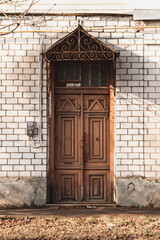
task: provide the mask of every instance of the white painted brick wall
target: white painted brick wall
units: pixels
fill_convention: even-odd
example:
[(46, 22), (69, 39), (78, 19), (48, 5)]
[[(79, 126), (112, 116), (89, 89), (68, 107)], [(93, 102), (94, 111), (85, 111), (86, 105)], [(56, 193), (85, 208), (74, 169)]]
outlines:
[[(121, 131), (116, 130), (116, 134), (118, 134), (120, 140), (128, 139), (126, 147), (117, 147), (116, 154), (117, 159), (121, 165), (125, 165), (125, 160), (123, 155), (125, 154), (126, 162), (126, 169), (124, 170), (117, 168), (117, 172), (118, 176), (136, 175), (140, 175), (148, 177), (158, 177), (158, 155), (153, 155), (158, 151), (158, 147), (160, 143), (158, 139), (156, 139), (156, 134), (159, 134), (159, 127), (155, 123), (155, 117), (159, 122), (159, 107), (155, 100), (160, 98), (158, 88), (159, 84), (158, 80), (159, 74), (159, 67), (156, 67), (157, 62), (158, 64), (160, 59), (155, 57), (158, 46), (152, 45), (144, 45), (144, 65), (143, 62), (143, 33), (137, 34), (133, 32), (130, 36), (129, 33), (124, 33), (123, 37), (119, 41), (119, 49), (121, 57), (117, 59), (120, 67), (117, 73), (121, 75), (117, 79), (117, 99), (116, 114), (117, 116), (116, 121), (121, 123)], [(149, 40), (155, 39), (157, 29), (150, 34), (144, 33), (144, 40), (145, 44), (152, 44), (157, 42)], [(127, 73), (124, 81), (123, 77), (121, 73), (122, 69), (126, 69)], [(125, 52), (123, 45), (128, 42), (130, 48), (125, 48), (131, 52)], [(122, 109), (122, 105), (126, 102), (128, 114), (126, 114), (126, 109)], [(135, 43), (128, 41), (129, 35)], [(120, 116), (126, 116), (125, 122)], [(131, 128), (128, 128), (128, 123), (132, 123)], [(127, 104), (127, 102), (131, 98), (131, 103)], [(129, 56), (132, 55), (132, 57), (127, 57), (127, 60), (124, 56)], [(119, 142), (117, 141), (117, 146), (119, 146)], [(126, 136), (123, 134), (127, 131)], [(144, 167), (146, 164), (149, 168)], [(129, 96), (130, 92), (134, 94), (130, 95)], [(143, 67), (144, 69), (144, 76), (143, 73)], [(137, 36), (140, 39), (136, 39)], [(129, 116), (130, 113), (132, 117)]]
[[(116, 77), (117, 81), (116, 106), (116, 146), (115, 150), (116, 162), (116, 176), (125, 176), (140, 175), (148, 177), (159, 177), (160, 163), (160, 118), (159, 114), (160, 94), (160, 58), (159, 35), (158, 29), (147, 29), (143, 32), (136, 32), (136, 29), (128, 29), (90, 30), (89, 32), (116, 50), (120, 52), (120, 56), (117, 60), (117, 65)], [(38, 122), (38, 97), (37, 93), (38, 87), (38, 53), (40, 41), (40, 36), (36, 33), (13, 33), (0, 38), (0, 118), (0, 176), (46, 176), (47, 145), (46, 86), (46, 76), (45, 65), (43, 71), (43, 107), (43, 142), (42, 147), (34, 149), (29, 147), (28, 138), (26, 135), (26, 121), (34, 121)], [(77, 26), (79, 19), (84, 27), (91, 27), (136, 26), (131, 17), (102, 17), (98, 16), (96, 17), (54, 16), (52, 21), (50, 16), (45, 18), (49, 20), (41, 26), (43, 30), (56, 30), (58, 33), (46, 34), (43, 47), (44, 50), (59, 39), (68, 34), (59, 32), (58, 31), (70, 27)], [(20, 30), (27, 30), (27, 27), (20, 26)], [(145, 45), (143, 50), (143, 36)]]

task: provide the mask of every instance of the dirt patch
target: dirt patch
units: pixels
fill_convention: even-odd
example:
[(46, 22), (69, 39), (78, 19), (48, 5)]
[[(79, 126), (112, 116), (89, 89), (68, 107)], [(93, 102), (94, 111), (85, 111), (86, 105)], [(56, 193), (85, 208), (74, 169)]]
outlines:
[(66, 218), (73, 217), (86, 217), (90, 216), (94, 217), (109, 216), (137, 216), (160, 216), (160, 208), (135, 208), (119, 207), (113, 206), (115, 207), (101, 207), (89, 205), (90, 206), (69, 206), (65, 207), (59, 206), (50, 207), (42, 208), (29, 208), (21, 209), (23, 208), (11, 209), (3, 209), (5, 208), (0, 209), (0, 217), (8, 216), (11, 217), (21, 217), (21, 218), (26, 216), (31, 217), (40, 216), (44, 216), (59, 217), (57, 218), (64, 217), (68, 217)]
[(100, 217), (48, 217), (37, 217), (31, 218), (27, 217), (19, 218), (10, 218), (4, 217), (0, 218), (0, 239), (6, 240), (33, 239), (43, 239), (47, 240), (51, 239), (66, 240), (74, 240), (78, 239), (89, 240), (110, 239), (108, 240), (117, 239), (125, 240), (136, 239), (141, 239), (146, 240), (151, 239), (156, 240), (160, 239), (160, 218), (157, 216), (110, 216), (104, 215)]

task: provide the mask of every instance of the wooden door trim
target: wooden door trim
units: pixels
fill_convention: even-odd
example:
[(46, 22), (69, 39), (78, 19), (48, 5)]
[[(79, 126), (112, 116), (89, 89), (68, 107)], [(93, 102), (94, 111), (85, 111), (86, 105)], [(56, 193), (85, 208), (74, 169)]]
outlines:
[(114, 143), (115, 139), (114, 141), (115, 131), (115, 101), (114, 90), (110, 89), (110, 109), (111, 109), (109, 117), (110, 118), (109, 122), (110, 128), (110, 148), (109, 146), (110, 150), (109, 152), (110, 156), (110, 174), (111, 186), (110, 190), (111, 188), (111, 202), (114, 202), (115, 186), (115, 171), (114, 154)]
[(89, 87), (77, 87), (79, 88), (73, 87), (55, 87), (55, 93), (58, 94), (84, 94), (82, 95), (89, 94), (95, 95), (102, 94), (109, 94), (110, 92), (110, 88), (108, 87), (91, 87), (93, 88)]
[[(55, 183), (54, 165), (54, 149), (55, 151), (54, 144), (54, 137), (55, 133), (54, 126), (55, 117), (54, 108), (55, 102), (54, 97), (55, 93), (54, 88), (54, 66), (52, 66), (52, 68), (50, 67), (49, 75), (48, 78), (52, 79), (52, 84), (48, 92), (48, 120), (49, 135), (48, 139), (49, 143), (49, 149), (48, 164), (49, 168), (48, 170), (49, 174), (48, 179), (48, 202), (54, 202), (54, 192), (55, 186), (54, 181)], [(49, 113), (49, 110), (50, 111), (52, 112)]]

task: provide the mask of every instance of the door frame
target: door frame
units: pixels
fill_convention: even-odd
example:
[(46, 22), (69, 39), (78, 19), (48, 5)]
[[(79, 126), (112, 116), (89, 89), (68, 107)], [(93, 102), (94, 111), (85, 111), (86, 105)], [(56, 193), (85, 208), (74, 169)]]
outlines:
[(52, 45), (44, 52), (44, 56), (47, 66), (47, 72), (48, 76), (47, 79), (48, 95), (47, 100), (48, 122), (48, 151), (47, 174), (47, 202), (53, 202), (54, 200), (52, 196), (54, 189), (54, 150), (53, 145), (54, 147), (54, 83), (54, 63), (62, 62), (95, 61), (106, 61), (110, 62), (109, 78), (110, 80), (107, 86), (109, 93), (110, 102), (109, 103), (110, 112), (109, 119), (109, 133), (110, 141), (109, 145), (110, 153), (109, 151), (110, 161), (110, 180), (111, 198), (111, 202), (115, 201), (114, 200), (115, 183), (114, 164), (114, 140), (115, 104), (115, 79), (116, 59), (119, 55), (119, 53), (106, 44), (101, 41), (90, 34), (79, 24), (76, 29), (69, 33), (64, 37), (60, 39)]
[[(55, 183), (54, 159), (54, 148), (55, 144), (54, 140), (55, 132), (55, 89), (54, 81), (55, 83), (54, 74), (54, 67), (55, 67), (54, 63), (47, 63), (47, 72), (48, 78), (47, 76), (48, 82), (47, 107), (48, 125), (48, 145), (47, 172), (47, 203), (54, 203), (55, 201), (54, 196), (55, 186), (54, 181)], [(110, 173), (110, 190), (109, 188), (110, 196), (110, 201), (112, 204), (115, 200), (115, 177), (114, 152), (115, 130), (115, 64), (110, 64), (110, 68), (109, 75), (110, 82), (108, 87), (104, 88), (108, 90), (109, 98), (109, 139), (110, 139), (108, 148), (109, 150)]]

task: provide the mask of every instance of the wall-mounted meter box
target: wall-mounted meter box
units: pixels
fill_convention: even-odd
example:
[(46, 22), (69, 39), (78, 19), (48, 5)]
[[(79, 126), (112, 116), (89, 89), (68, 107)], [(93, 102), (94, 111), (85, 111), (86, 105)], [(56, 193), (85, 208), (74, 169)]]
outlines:
[(35, 122), (27, 122), (27, 134), (29, 137), (33, 137), (35, 129)]

